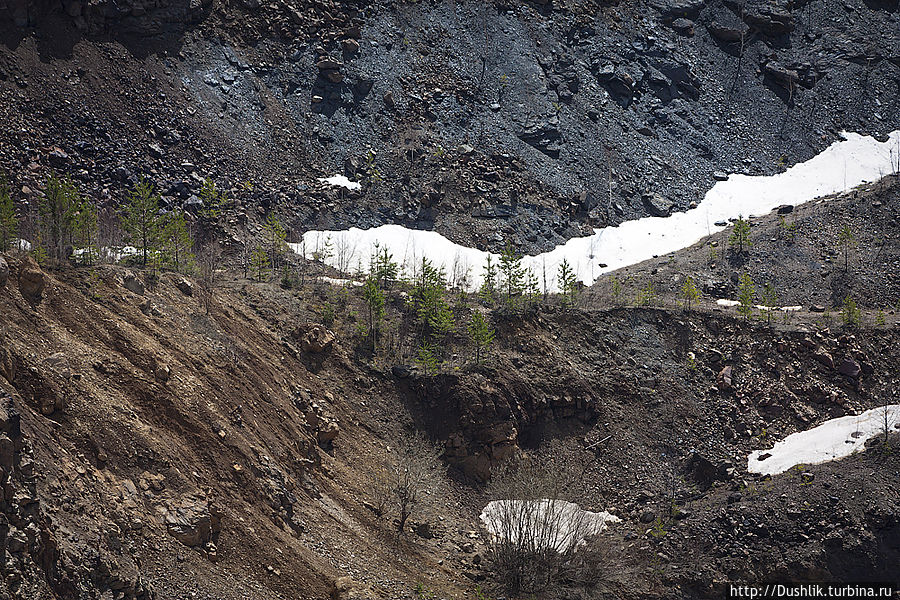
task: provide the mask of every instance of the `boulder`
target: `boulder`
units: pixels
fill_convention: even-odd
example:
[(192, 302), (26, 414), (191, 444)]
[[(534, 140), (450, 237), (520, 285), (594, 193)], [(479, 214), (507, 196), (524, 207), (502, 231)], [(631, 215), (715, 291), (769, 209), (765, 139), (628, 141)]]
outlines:
[(651, 4), (663, 17), (668, 19), (685, 18), (695, 18), (700, 12), (705, 4), (704, 0), (652, 0)]
[(128, 270), (123, 277), (123, 286), (134, 293), (140, 295), (144, 295), (145, 291), (144, 285), (134, 272)]
[(194, 292), (194, 287), (192, 283), (185, 278), (181, 278), (176, 281), (176, 286), (184, 295), (189, 296), (193, 296)]
[(305, 331), (297, 331), (294, 336), (300, 338), (301, 348), (302, 352), (321, 353), (329, 351), (335, 339), (335, 334), (322, 325), (318, 324), (313, 324)]
[(765, 34), (776, 36), (791, 32), (794, 28), (793, 19), (790, 12), (776, 8), (766, 8), (758, 12), (752, 12), (746, 15), (744, 19), (746, 23)]
[(47, 277), (32, 258), (28, 257), (22, 263), (19, 270), (18, 282), (20, 291), (23, 297), (34, 305), (42, 299), (42, 295), (47, 283)]
[(821, 349), (813, 355), (815, 359), (823, 365), (830, 369), (834, 369), (834, 364), (833, 357), (827, 352)]
[(652, 216), (663, 217), (669, 216), (672, 206), (672, 202), (657, 193), (646, 194), (642, 197), (643, 203)]
[(712, 21), (707, 28), (711, 35), (715, 38), (721, 41), (730, 43), (739, 42), (747, 35), (749, 28), (742, 24), (736, 27), (726, 26), (721, 24), (716, 21)]
[(338, 436), (340, 432), (340, 428), (337, 422), (332, 420), (330, 420), (323, 423), (317, 432), (317, 440), (320, 445), (326, 446), (332, 443)]
[(693, 36), (695, 32), (694, 30), (695, 24), (692, 20), (684, 18), (677, 18), (671, 23), (671, 27), (677, 32), (683, 35), (689, 36)]
[(8, 263), (0, 256), (0, 289), (4, 288), (8, 280), (9, 270)]
[(331, 600), (375, 600), (376, 596), (369, 588), (355, 581), (349, 576), (336, 578), (333, 583), (330, 595)]
[(719, 373), (717, 379), (717, 384), (721, 390), (729, 390), (733, 388), (732, 380), (733, 370), (732, 366), (725, 366)]
[(415, 367), (408, 365), (394, 365), (391, 369), (392, 374), (399, 379), (405, 379), (411, 377), (414, 373)]
[(789, 68), (782, 64), (776, 61), (769, 61), (763, 67), (764, 73), (777, 83), (786, 89), (790, 90), (794, 89), (800, 80), (800, 76), (796, 70)]
[(855, 379), (859, 377), (861, 370), (861, 368), (857, 362), (849, 358), (844, 358), (837, 366), (837, 371), (843, 375)]
[(209, 542), (219, 533), (221, 528), (220, 515), (207, 501), (189, 497), (180, 505), (172, 508), (166, 512), (165, 521), (168, 533), (187, 546), (200, 546)]

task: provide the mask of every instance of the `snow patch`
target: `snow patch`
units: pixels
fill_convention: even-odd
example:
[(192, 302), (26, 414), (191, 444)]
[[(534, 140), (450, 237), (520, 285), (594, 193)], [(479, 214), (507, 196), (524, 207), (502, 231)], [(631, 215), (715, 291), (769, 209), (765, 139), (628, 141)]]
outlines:
[[(767, 311), (796, 312), (802, 310), (803, 306), (784, 306), (778, 307), (776, 306), (770, 307), (762, 305), (754, 305), (754, 308), (760, 311)], [(732, 307), (739, 306), (741, 302), (728, 299), (718, 299), (715, 303), (719, 306), (726, 307)]]
[(845, 416), (830, 420), (812, 429), (792, 434), (776, 444), (769, 450), (758, 450), (751, 453), (748, 458), (748, 472), (769, 475), (781, 473), (799, 464), (817, 464), (847, 457), (863, 447), (869, 439), (883, 432), (886, 416), (889, 430), (894, 431), (900, 430), (900, 405), (889, 405), (870, 410), (856, 416)]
[(338, 174), (327, 178), (320, 178), (319, 181), (333, 186), (345, 188), (349, 190), (357, 190), (361, 189), (361, 183), (352, 181), (344, 175)]
[(489, 535), (494, 539), (507, 540), (516, 545), (522, 545), (531, 550), (542, 550), (549, 549), (562, 553), (575, 548), (584, 543), (585, 539), (606, 529), (609, 523), (621, 522), (619, 518), (607, 512), (594, 512), (582, 510), (577, 504), (565, 501), (544, 499), (545, 500), (498, 500), (489, 502), (482, 512), (480, 518)]
[[(784, 204), (798, 205), (822, 196), (852, 189), (863, 182), (875, 180), (892, 171), (891, 151), (900, 141), (899, 130), (892, 133), (886, 143), (855, 133), (842, 133), (843, 139), (835, 142), (815, 157), (772, 176), (731, 175), (728, 180), (717, 182), (707, 193), (697, 208), (665, 217), (648, 217), (625, 222), (618, 226), (596, 229), (592, 236), (574, 238), (546, 253), (524, 257), (523, 265), (532, 270), (542, 282), (546, 273), (548, 291), (556, 291), (556, 275), (560, 263), (566, 259), (582, 282), (592, 284), (599, 275), (688, 247), (708, 235), (726, 228), (714, 224), (742, 216), (763, 215)], [(489, 253), (454, 243), (434, 231), (410, 230), (397, 225), (385, 225), (367, 230), (353, 228), (342, 231), (309, 231), (303, 237), (307, 249), (327, 238), (336, 247), (347, 249), (350, 253), (333, 253), (325, 262), (342, 270), (360, 264), (367, 266), (375, 243), (387, 248), (408, 272), (423, 255), (469, 290), (481, 284), (483, 266)], [(360, 185), (337, 175), (323, 181), (353, 189)]]
[(343, 286), (361, 287), (364, 285), (363, 283), (355, 280), (350, 279), (334, 278), (326, 276), (322, 276), (317, 279), (331, 285), (345, 287)]

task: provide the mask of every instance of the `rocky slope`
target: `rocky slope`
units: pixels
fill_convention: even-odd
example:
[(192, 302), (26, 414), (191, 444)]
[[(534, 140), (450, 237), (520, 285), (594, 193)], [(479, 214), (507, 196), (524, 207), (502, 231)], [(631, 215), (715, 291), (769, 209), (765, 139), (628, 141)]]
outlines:
[[(794, 431), (891, 402), (900, 379), (896, 318), (898, 241), (896, 180), (888, 181), (785, 214), (797, 226), (790, 240), (775, 214), (754, 220), (752, 253), (728, 260), (726, 233), (618, 274), (626, 293), (614, 299), (609, 280), (583, 293), (580, 306), (564, 311), (554, 299), (524, 315), (487, 314), (498, 333), (485, 364), (474, 365), (464, 323), (483, 306), (474, 298), (457, 299), (442, 371), (426, 374), (416, 363), (416, 327), (402, 286), (388, 292), (385, 348), (374, 357), (359, 338), (365, 310), (359, 290), (307, 279), (290, 290), (223, 271), (208, 312), (191, 277), (112, 266), (40, 268), (22, 252), (3, 254), (0, 264), (0, 597), (33, 598), (457, 598), (504, 595), (489, 566), (478, 526), (491, 469), (518, 452), (554, 448), (563, 462), (584, 466), (582, 488), (570, 498), (590, 510), (608, 510), (623, 518), (591, 547), (602, 559), (589, 581), (564, 581), (546, 597), (640, 598), (721, 596), (728, 580), (884, 580), (896, 576), (899, 502), (897, 439), (876, 440), (864, 454), (763, 479), (747, 472), (746, 455)], [(44, 179), (52, 171), (68, 174), (100, 206), (103, 243), (119, 243), (114, 215), (125, 193), (142, 175), (159, 187), (165, 206), (197, 211), (199, 188), (207, 176), (229, 191), (234, 204), (204, 237), (218, 237), (231, 257), (242, 252), (272, 211), (289, 226), (289, 242), (306, 228), (396, 223), (437, 229), (456, 241), (498, 251), (508, 241), (521, 250), (545, 249), (595, 226), (687, 208), (724, 172), (770, 173), (814, 154), (845, 129), (880, 135), (900, 127), (897, 4), (880, 0), (774, 3), (686, 0), (541, 2), (234, 0), (0, 0), (0, 171), (9, 177), (26, 238), (32, 233)], [(424, 431), (441, 448), (448, 473), (430, 505), (397, 537), (391, 516), (377, 516), (377, 480), (400, 431)], [(775, 322), (745, 321), (715, 306), (715, 299), (734, 296), (736, 274), (746, 270), (760, 283), (773, 281), (783, 302), (834, 308), (850, 293), (864, 307), (862, 329), (847, 330), (809, 310)], [(704, 295), (694, 311), (675, 309), (675, 296), (686, 274), (696, 278)], [(857, 234), (851, 269), (843, 269), (836, 239), (843, 223)], [(316, 178), (340, 172), (364, 184), (359, 192), (326, 186)], [(649, 281), (662, 299), (644, 308), (629, 304)], [(325, 271), (298, 263), (306, 275)]]
[[(870, 328), (855, 333), (793, 326), (775, 329), (711, 312), (680, 313), (656, 309), (548, 310), (497, 322), (498, 341), (486, 365), (473, 366), (461, 331), (450, 342), (455, 357), (439, 375), (426, 375), (388, 355), (372, 364), (354, 336), (361, 298), (350, 292), (334, 314), (336, 335), (300, 324), (318, 319), (335, 292), (320, 282), (294, 290), (229, 278), (220, 285), (209, 316), (184, 278), (167, 273), (156, 283), (117, 267), (66, 268), (46, 274), (24, 258), (7, 256), (11, 274), (0, 294), (4, 324), (2, 348), (3, 436), (5, 542), (3, 593), (13, 597), (240, 598), (327, 598), (336, 580), (370, 598), (413, 597), (417, 582), (445, 597), (470, 597), (476, 583), (494, 585), (478, 534), (477, 515), (490, 497), (482, 482), (490, 468), (523, 448), (540, 448), (554, 440), (563, 456), (586, 465), (579, 501), (588, 509), (609, 509), (624, 520), (600, 538), (607, 566), (585, 591), (590, 597), (657, 597), (669, 589), (684, 597), (706, 597), (720, 581), (769, 578), (888, 578), (896, 559), (896, 454), (875, 447), (863, 456), (766, 479), (746, 473), (746, 453), (825, 419), (884, 404), (898, 384), (896, 329)], [(395, 538), (390, 521), (375, 517), (374, 477), (398, 431), (414, 428), (425, 430), (442, 447), (451, 475), (429, 512), (417, 514), (404, 537)], [(668, 533), (659, 540), (647, 531), (657, 515)]]
[[(123, 188), (143, 174), (159, 185), (171, 205), (191, 204), (202, 175), (238, 190), (244, 180), (253, 184), (232, 224), (233, 232), (246, 233), (243, 223), (274, 207), (295, 230), (398, 223), (437, 229), (455, 240), (498, 251), (509, 240), (523, 250), (547, 249), (591, 227), (687, 208), (712, 184), (714, 171), (770, 173), (815, 154), (845, 129), (878, 135), (900, 127), (896, 2), (760, 3), (667, 1), (591, 2), (267, 2), (6, 2), (1, 9), (0, 89), (10, 126), (3, 132), (0, 160), (20, 186), (35, 162), (68, 171), (82, 179), (96, 197), (115, 202)], [(342, 172), (365, 183), (362, 191), (349, 193), (317, 185), (316, 176)]]

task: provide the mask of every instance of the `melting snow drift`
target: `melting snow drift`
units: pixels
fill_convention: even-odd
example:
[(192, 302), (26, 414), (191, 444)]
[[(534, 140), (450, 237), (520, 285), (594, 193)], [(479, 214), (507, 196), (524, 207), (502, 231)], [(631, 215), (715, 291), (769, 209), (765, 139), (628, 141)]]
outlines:
[(863, 447), (869, 439), (884, 431), (886, 410), (888, 427), (892, 431), (896, 431), (900, 426), (900, 405), (890, 405), (867, 411), (857, 416), (845, 416), (830, 420), (812, 429), (790, 435), (767, 451), (759, 450), (752, 452), (748, 458), (748, 471), (768, 475), (781, 473), (799, 464), (816, 464), (839, 459), (850, 455)]
[(361, 188), (361, 184), (358, 182), (353, 182), (343, 175), (338, 174), (331, 177), (325, 178), (320, 178), (319, 181), (337, 187), (343, 187), (349, 190), (357, 190)]
[[(549, 252), (524, 258), (523, 265), (532, 270), (541, 281), (546, 271), (549, 291), (554, 291), (558, 265), (566, 258), (581, 281), (589, 285), (602, 273), (631, 265), (690, 246), (706, 236), (725, 228), (714, 224), (733, 218), (765, 214), (783, 204), (797, 205), (821, 196), (851, 189), (863, 182), (875, 180), (892, 171), (892, 150), (900, 146), (900, 130), (892, 133), (886, 143), (854, 133), (844, 133), (842, 141), (837, 141), (813, 158), (772, 176), (731, 175), (728, 180), (717, 182), (707, 193), (697, 208), (663, 217), (649, 217), (625, 222), (618, 226), (598, 229), (591, 236), (572, 239)], [(292, 244), (294, 251), (303, 252), (304, 245), (308, 258), (328, 240), (334, 249), (326, 262), (342, 270), (367, 266), (375, 244), (385, 247), (408, 272), (424, 256), (446, 271), (456, 284), (472, 289), (480, 285), (483, 267), (488, 253), (456, 244), (433, 231), (410, 230), (398, 225), (385, 225), (367, 230), (353, 228), (342, 231), (310, 231), (303, 235), (304, 244)], [(356, 190), (359, 184), (338, 175), (323, 181)]]
[(608, 523), (620, 522), (619, 518), (604, 511), (600, 513), (582, 510), (577, 504), (560, 500), (539, 500), (531, 501), (509, 500), (490, 501), (479, 517), (491, 537), (504, 539), (533, 551), (549, 549), (562, 553), (575, 548), (583, 543), (585, 539), (606, 529)]

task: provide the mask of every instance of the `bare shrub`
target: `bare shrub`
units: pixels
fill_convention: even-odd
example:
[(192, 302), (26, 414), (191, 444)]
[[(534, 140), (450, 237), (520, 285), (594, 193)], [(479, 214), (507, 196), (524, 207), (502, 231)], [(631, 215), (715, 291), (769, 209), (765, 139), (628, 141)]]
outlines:
[(205, 309), (206, 314), (209, 314), (216, 286), (218, 282), (221, 263), (221, 251), (216, 244), (208, 244), (202, 248), (197, 257), (198, 271), (198, 281), (199, 295)]
[(548, 452), (543, 456), (525, 457), (507, 464), (493, 476), (489, 490), (494, 501), (487, 505), (481, 517), (487, 530), (488, 559), (497, 581), (511, 596), (545, 591), (549, 588), (568, 584), (580, 586), (595, 581), (600, 556), (590, 539), (604, 529), (606, 519), (616, 519), (603, 513), (594, 513), (582, 510), (574, 501), (579, 498), (583, 471), (576, 463), (559, 459), (559, 452)]
[(410, 517), (421, 512), (439, 497), (442, 486), (442, 478), (445, 468), (440, 459), (441, 452), (434, 443), (418, 430), (412, 433), (401, 432), (389, 448), (390, 458), (387, 467), (378, 471), (373, 479), (373, 503), (377, 513), (387, 516), (391, 515), (396, 517), (397, 531), (402, 534)]

